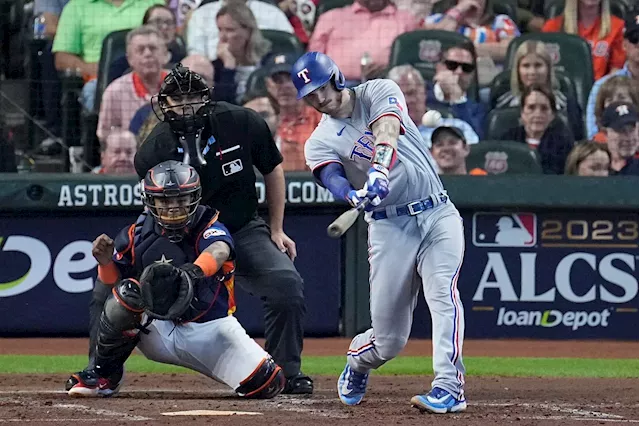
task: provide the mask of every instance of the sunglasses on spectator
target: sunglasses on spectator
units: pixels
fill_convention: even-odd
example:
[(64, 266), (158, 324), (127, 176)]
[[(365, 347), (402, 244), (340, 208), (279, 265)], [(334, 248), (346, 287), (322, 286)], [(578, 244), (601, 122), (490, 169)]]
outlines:
[(153, 19), (148, 21), (148, 24), (160, 27), (162, 26), (171, 27), (175, 26), (175, 22), (173, 20), (169, 19)]
[(455, 71), (458, 67), (462, 67), (461, 68), (464, 73), (470, 73), (474, 71), (475, 69), (475, 64), (463, 63), (451, 60), (444, 60), (444, 64), (448, 70), (453, 71)]

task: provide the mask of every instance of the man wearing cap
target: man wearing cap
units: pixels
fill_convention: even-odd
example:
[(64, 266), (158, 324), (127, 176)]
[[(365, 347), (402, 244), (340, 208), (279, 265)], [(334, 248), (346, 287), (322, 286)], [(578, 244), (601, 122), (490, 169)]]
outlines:
[(465, 137), (463, 131), (456, 127), (450, 126), (440, 126), (435, 129), (431, 136), (431, 152), (438, 165), (440, 175), (487, 175), (486, 171), (482, 169), (476, 168), (467, 173), (466, 160), (470, 150)]
[(302, 100), (297, 100), (297, 91), (291, 79), (291, 72), (293, 64), (297, 59), (296, 55), (286, 54), (279, 54), (270, 58), (265, 66), (267, 74), (265, 82), (268, 93), (277, 103), (280, 113), (276, 139), (279, 143), (279, 148), (284, 159), (282, 165), (284, 171), (294, 171), (307, 170), (306, 161), (304, 155), (304, 144), (320, 121), (322, 114), (317, 111)]
[(604, 110), (602, 118), (602, 123), (607, 136), (607, 144), (612, 156), (610, 175), (631, 175), (638, 176), (639, 172), (639, 168), (638, 159), (634, 157), (638, 149), (638, 110), (636, 106), (631, 103), (621, 102), (616, 102), (611, 104)]
[(598, 131), (595, 114), (595, 106), (598, 93), (603, 83), (612, 76), (627, 76), (638, 82), (639, 58), (638, 42), (639, 30), (639, 25), (638, 14), (627, 18), (625, 25), (623, 47), (626, 53), (627, 60), (623, 68), (603, 77), (595, 82), (591, 90), (589, 95), (586, 113), (587, 136), (591, 140)]

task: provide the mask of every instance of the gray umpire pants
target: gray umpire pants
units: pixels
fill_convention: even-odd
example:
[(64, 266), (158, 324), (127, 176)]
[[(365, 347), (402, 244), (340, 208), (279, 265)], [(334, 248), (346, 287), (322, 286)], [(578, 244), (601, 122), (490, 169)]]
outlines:
[[(303, 345), (303, 322), (306, 311), (303, 290), (303, 280), (287, 254), (281, 252), (271, 240), (269, 227), (262, 218), (256, 217), (232, 235), (234, 240), (236, 253), (236, 284), (249, 293), (260, 298), (263, 302), (263, 310), (265, 321), (265, 349), (283, 369), (286, 377), (291, 377), (300, 372), (301, 356)], [(98, 280), (95, 285), (90, 303), (90, 331), (89, 368), (94, 368), (97, 335), (99, 320), (104, 303), (111, 291), (111, 287), (104, 285)]]

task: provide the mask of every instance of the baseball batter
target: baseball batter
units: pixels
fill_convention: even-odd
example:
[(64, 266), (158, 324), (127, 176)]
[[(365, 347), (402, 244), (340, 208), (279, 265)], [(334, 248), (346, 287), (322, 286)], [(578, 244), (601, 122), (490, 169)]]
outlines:
[(338, 393), (342, 402), (348, 405), (360, 404), (365, 394), (369, 372), (398, 355), (408, 341), (420, 284), (422, 285), (432, 318), (433, 364), (435, 375), (430, 393), (411, 398), (412, 405), (419, 409), (435, 413), (459, 412), (466, 409), (462, 352), (464, 329), (464, 314), (457, 287), (457, 282), (464, 251), (462, 218), (450, 200), (436, 171), (435, 163), (424, 143), (416, 126), (409, 117), (403, 94), (393, 81), (385, 79), (371, 80), (352, 89), (345, 89), (344, 77), (334, 62), (321, 52), (307, 52), (294, 64), (292, 78), (301, 98), (325, 115), (305, 145), (306, 161), (317, 179), (338, 198), (345, 199), (353, 206), (367, 202), (365, 218), (368, 223), (370, 278), (370, 308), (372, 328), (354, 337), (348, 350), (346, 366), (338, 381)]
[(102, 282), (114, 288), (105, 302), (98, 326), (95, 369), (86, 369), (75, 375), (76, 383), (68, 390), (69, 395), (87, 397), (110, 396), (118, 392), (124, 380), (124, 363), (136, 346), (149, 359), (192, 369), (229, 386), (242, 397), (271, 398), (283, 391), (285, 383), (283, 371), (263, 349), (250, 337), (232, 314), (235, 310), (234, 295), (235, 250), (233, 240), (227, 228), (218, 221), (218, 212), (210, 207), (199, 205), (202, 192), (199, 176), (193, 167), (170, 159), (150, 169), (143, 181), (143, 199), (147, 208), (132, 225), (123, 229), (114, 240), (103, 234), (94, 241), (93, 253), (99, 264), (98, 270)]

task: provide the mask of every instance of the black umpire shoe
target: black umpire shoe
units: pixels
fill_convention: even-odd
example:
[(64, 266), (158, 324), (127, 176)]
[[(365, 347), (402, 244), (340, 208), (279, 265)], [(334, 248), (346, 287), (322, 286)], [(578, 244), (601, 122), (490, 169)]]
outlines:
[(284, 394), (312, 394), (314, 389), (313, 380), (309, 377), (300, 372), (294, 376), (288, 377), (286, 383), (284, 390), (281, 392)]

